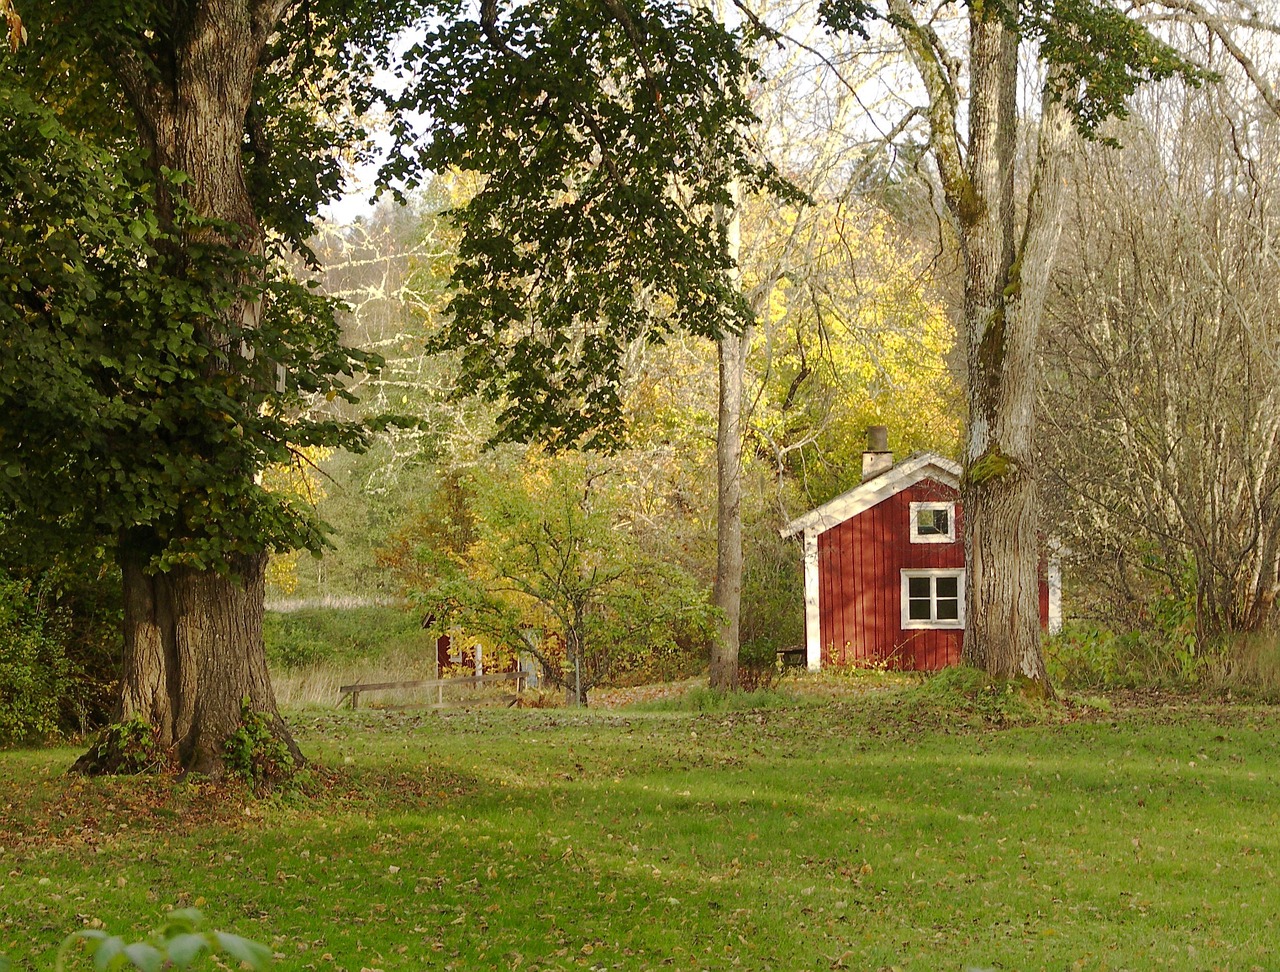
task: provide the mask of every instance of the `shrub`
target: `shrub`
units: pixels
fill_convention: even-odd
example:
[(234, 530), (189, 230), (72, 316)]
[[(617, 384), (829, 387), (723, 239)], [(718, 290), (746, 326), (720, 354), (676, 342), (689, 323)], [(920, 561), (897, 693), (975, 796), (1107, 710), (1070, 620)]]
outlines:
[(293, 757), (285, 743), (273, 729), (270, 716), (250, 709), (247, 697), (242, 703), (240, 727), (228, 737), (225, 746), (226, 763), (230, 771), (259, 787), (270, 787), (291, 777), (296, 767)]
[(374, 658), (401, 649), (430, 653), (434, 651), (434, 639), (422, 630), (420, 616), (393, 606), (375, 606), (349, 609), (321, 608), (284, 613), (268, 612), (264, 619), (264, 639), (268, 659), (273, 665), (292, 670), (311, 666), (335, 659)]
[(134, 775), (161, 771), (169, 761), (171, 755), (158, 743), (156, 732), (148, 723), (138, 717), (104, 727), (87, 752), (80, 757), (73, 769), (91, 775)]
[(60, 630), (61, 619), (43, 609), (40, 597), (27, 585), (0, 573), (0, 746), (42, 740), (58, 734), (62, 703), (74, 690), (74, 667), (67, 657)]
[(770, 691), (776, 687), (784, 675), (784, 671), (778, 658), (773, 640), (758, 639), (742, 643), (739, 652), (739, 685), (744, 692), (754, 692), (760, 690)]

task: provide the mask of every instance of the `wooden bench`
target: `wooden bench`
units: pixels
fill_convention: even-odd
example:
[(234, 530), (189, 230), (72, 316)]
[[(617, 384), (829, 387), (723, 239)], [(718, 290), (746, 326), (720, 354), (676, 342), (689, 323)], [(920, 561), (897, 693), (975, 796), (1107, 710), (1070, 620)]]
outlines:
[(804, 667), (807, 665), (807, 648), (803, 647), (792, 647), (786, 648), (778, 649), (776, 653), (784, 669)]
[(445, 702), (443, 697), (445, 688), (455, 686), (475, 686), (512, 681), (516, 682), (514, 695), (503, 697), (508, 706), (514, 705), (526, 686), (528, 672), (500, 673), (444, 679), (420, 680), (344, 685), (340, 686), (339, 706), (350, 695), (352, 709), (357, 708), (360, 695), (367, 692), (401, 689), (435, 689), (437, 696), (436, 703), (426, 705), (430, 708), (441, 708), (464, 703)]

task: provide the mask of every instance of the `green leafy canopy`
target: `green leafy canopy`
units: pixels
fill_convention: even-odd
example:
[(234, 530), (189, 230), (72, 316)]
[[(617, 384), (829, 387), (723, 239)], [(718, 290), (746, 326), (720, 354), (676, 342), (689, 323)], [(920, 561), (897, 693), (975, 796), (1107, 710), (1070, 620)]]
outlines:
[(403, 120), (393, 127), (397, 150), (383, 177), (414, 179), (417, 172), (465, 170), (481, 177), (479, 190), (451, 214), (462, 232), (447, 319), (432, 346), (460, 352), (464, 385), (502, 403), (499, 438), (609, 449), (620, 441), (622, 360), (630, 343), (680, 329), (711, 336), (745, 326), (750, 314), (738, 291), (718, 207), (730, 206), (732, 182), (787, 191), (769, 168), (753, 157), (744, 133), (755, 120), (742, 87), (755, 70), (741, 52), (739, 39), (703, 11), (664, 0), (630, 4), (601, 2), (530, 3), (499, 10), (487, 4), (476, 21), (462, 3), (442, 6), (438, 22), (405, 56), (415, 75), (397, 106), (432, 119), (424, 137)]
[[(1100, 126), (1109, 118), (1127, 115), (1126, 102), (1141, 85), (1177, 77), (1194, 86), (1215, 77), (1152, 33), (1147, 26), (1107, 0), (1030, 0), (1020, 3), (1009, 0), (970, 0), (968, 5), (975, 16), (1000, 16), (1025, 39), (1038, 43), (1041, 60), (1062, 69), (1052, 92), (1071, 112), (1080, 133), (1089, 138), (1097, 138)], [(866, 22), (892, 17), (864, 0), (822, 0), (818, 13), (828, 30), (867, 34)]]
[[(365, 433), (356, 425), (306, 418), (299, 408), (305, 395), (348, 396), (343, 379), (372, 362), (369, 356), (340, 347), (335, 304), (289, 278), (277, 261), (253, 257), (228, 244), (192, 242), (206, 229), (211, 240), (237, 232), (234, 227), (196, 218), (180, 201), (172, 225), (165, 226), (156, 214), (155, 187), (140, 157), (101, 149), (69, 132), (55, 115), (0, 76), (0, 107), (9, 122), (0, 137), (0, 192), (5, 208), (0, 237), (0, 496), (29, 515), (62, 522), (65, 528), (110, 537), (145, 526), (153, 536), (156, 565), (214, 566), (264, 545), (319, 547), (323, 533), (308, 509), (259, 487), (254, 474), (268, 463), (289, 461), (293, 449), (315, 443), (360, 447)], [(261, 321), (236, 323), (221, 312), (233, 299), (246, 294), (263, 302)], [(171, 189), (180, 190), (184, 177), (170, 173)]]

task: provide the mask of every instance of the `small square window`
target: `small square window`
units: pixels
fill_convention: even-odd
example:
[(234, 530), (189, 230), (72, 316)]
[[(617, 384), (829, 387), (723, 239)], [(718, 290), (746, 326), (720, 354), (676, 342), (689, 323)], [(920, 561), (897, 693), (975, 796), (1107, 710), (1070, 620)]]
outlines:
[(917, 531), (921, 536), (932, 535), (945, 535), (949, 533), (949, 511), (945, 509), (934, 509), (927, 508), (917, 511)]
[(964, 569), (923, 569), (902, 571), (902, 628), (907, 629), (940, 628), (964, 628)]
[(909, 504), (910, 514), (910, 542), (915, 543), (949, 543), (955, 541), (955, 527), (954, 502), (914, 502)]

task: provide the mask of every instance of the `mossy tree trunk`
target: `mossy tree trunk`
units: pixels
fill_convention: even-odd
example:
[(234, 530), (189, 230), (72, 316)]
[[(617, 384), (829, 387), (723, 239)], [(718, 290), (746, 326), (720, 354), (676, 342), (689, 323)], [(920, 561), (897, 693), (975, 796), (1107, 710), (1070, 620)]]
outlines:
[(927, 88), (933, 153), (959, 239), (964, 269), (963, 334), (967, 353), (969, 409), (962, 490), (965, 507), (967, 572), (964, 662), (998, 677), (1026, 679), (1050, 692), (1040, 643), (1039, 586), (1040, 535), (1034, 470), (1035, 402), (1038, 377), (1036, 349), (1049, 275), (1055, 261), (1065, 197), (1061, 163), (1074, 132), (1068, 111), (1051, 95), (1060, 75), (1051, 68), (1041, 105), (1035, 161), (1021, 228), (1017, 224), (1014, 181), (1017, 142), (1018, 36), (1006, 20), (1017, 12), (979, 3), (970, 4), (968, 137), (962, 141), (957, 126), (959, 97), (927, 26), (918, 24), (907, 0), (890, 0), (897, 28)]
[(298, 763), (302, 757), (277, 712), (264, 652), (262, 633), (265, 555), (235, 558), (231, 574), (178, 568), (163, 574), (147, 571), (147, 558), (125, 549), (121, 558), (124, 584), (125, 665), (117, 714), (118, 722), (138, 718), (153, 727), (158, 744), (172, 753), (184, 770), (216, 776), (222, 775), (225, 742), (242, 724), (242, 707), (265, 714)]

